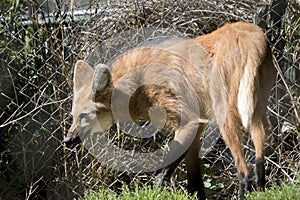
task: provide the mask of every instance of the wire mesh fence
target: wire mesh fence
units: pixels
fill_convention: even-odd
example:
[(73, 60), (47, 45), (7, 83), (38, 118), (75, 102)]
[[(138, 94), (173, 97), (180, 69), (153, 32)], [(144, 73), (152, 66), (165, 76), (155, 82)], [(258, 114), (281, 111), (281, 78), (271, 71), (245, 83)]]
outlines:
[[(165, 0), (137, 1), (108, 0), (98, 1), (55, 1), (49, 0), (31, 1), (18, 1), (4, 0), (1, 7), (0, 50), (1, 67), (0, 88), (0, 199), (70, 199), (82, 197), (85, 190), (102, 188), (119, 191), (122, 185), (135, 183), (154, 184), (154, 174), (132, 174), (104, 167), (80, 143), (67, 148), (62, 142), (71, 122), (72, 86), (73, 66), (78, 59), (84, 59), (93, 66), (99, 63), (109, 63), (122, 53), (146, 41), (171, 36), (191, 38), (211, 32), (226, 23), (236, 21), (248, 21), (259, 25), (265, 31), (274, 53), (274, 58), (278, 66), (278, 75), (268, 109), (271, 127), (267, 139), (265, 152), (266, 158), (267, 185), (279, 184), (283, 181), (294, 181), (296, 174), (300, 169), (299, 109), (300, 103), (300, 4), (297, 0), (250, 1), (246, 0), (186, 1)], [(208, 197), (212, 199), (235, 198), (237, 193), (237, 182), (234, 165), (230, 152), (219, 137), (215, 143), (214, 147), (203, 154), (203, 160), (205, 164), (204, 175)], [(184, 164), (183, 162), (173, 175), (173, 186), (179, 188), (186, 187)], [(246, 158), (253, 162), (253, 147), (249, 140), (245, 146)], [(218, 134), (218, 129), (212, 124), (206, 132)]]

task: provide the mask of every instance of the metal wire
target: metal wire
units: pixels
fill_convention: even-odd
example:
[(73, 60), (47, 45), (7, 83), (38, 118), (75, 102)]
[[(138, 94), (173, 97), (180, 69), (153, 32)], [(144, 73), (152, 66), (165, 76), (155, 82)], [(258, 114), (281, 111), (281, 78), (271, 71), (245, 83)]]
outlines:
[[(300, 24), (299, 20), (300, 12), (300, 3), (294, 0), (287, 1), (252, 1), (248, 0), (184, 1), (169, 0), (131, 1), (120, 0), (94, 1), (53, 1), (49, 0), (33, 1), (14, 1), (6, 0), (1, 8), (0, 29), (0, 60), (1, 64), (0, 93), (0, 199), (72, 199), (82, 196), (85, 190), (101, 187), (117, 191), (125, 184), (137, 183), (142, 184), (151, 184), (155, 181), (153, 174), (133, 174), (117, 171), (103, 166), (80, 144), (67, 148), (61, 142), (71, 123), (72, 82), (73, 66), (78, 59), (84, 59), (94, 66), (99, 62), (109, 63), (119, 55), (131, 48), (157, 38), (174, 36), (179, 37), (195, 37), (212, 31), (226, 23), (241, 20), (255, 23), (263, 28), (273, 50), (279, 73), (268, 108), (271, 124), (270, 133), (267, 138), (265, 151), (266, 161), (267, 185), (279, 184), (283, 181), (295, 181), (296, 172), (300, 172), (300, 137), (299, 133), (300, 83)], [(203, 160), (205, 167), (204, 180), (212, 179), (213, 187), (207, 188), (210, 199), (236, 198), (237, 186), (234, 163), (229, 150), (225, 146), (221, 138), (217, 138), (213, 149), (206, 150)], [(173, 186), (179, 188), (186, 187), (184, 162), (176, 171), (173, 177)], [(246, 141), (245, 148), (247, 160), (254, 163), (254, 152), (251, 141)], [(206, 133), (218, 133), (218, 129), (212, 125)]]

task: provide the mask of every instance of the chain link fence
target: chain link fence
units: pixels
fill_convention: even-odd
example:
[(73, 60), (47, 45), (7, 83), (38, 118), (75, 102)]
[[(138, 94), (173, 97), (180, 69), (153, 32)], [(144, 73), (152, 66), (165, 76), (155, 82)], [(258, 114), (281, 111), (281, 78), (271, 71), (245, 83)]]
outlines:
[[(94, 66), (99, 62), (108, 63), (127, 50), (151, 39), (174, 36), (193, 38), (197, 36), (211, 32), (226, 23), (240, 20), (255, 23), (264, 29), (273, 50), (278, 69), (278, 75), (268, 109), (271, 126), (265, 148), (266, 162), (267, 185), (279, 184), (284, 181), (295, 181), (296, 173), (300, 171), (300, 135), (299, 131), (300, 83), (300, 2), (296, 0), (251, 1), (247, 0), (184, 1), (168, 0), (161, 1), (87, 0), (56, 1), (52, 0), (21, 1), (3, 0), (0, 15), (0, 128), (0, 199), (71, 199), (82, 197), (85, 190), (102, 188), (119, 191), (123, 184), (153, 184), (154, 180), (153, 174), (132, 174), (114, 170), (104, 167), (80, 143), (67, 148), (62, 142), (71, 122), (72, 86), (73, 66), (78, 59), (84, 59)], [(233, 161), (229, 151), (219, 137), (213, 148), (206, 152), (203, 158), (207, 194), (209, 199), (221, 199), (236, 198), (237, 190), (237, 180)], [(173, 175), (172, 185), (177, 188), (186, 188), (186, 174), (183, 162)], [(248, 141), (245, 146), (246, 156), (249, 161), (254, 162), (252, 143)], [(218, 133), (218, 129), (212, 124), (206, 132)]]

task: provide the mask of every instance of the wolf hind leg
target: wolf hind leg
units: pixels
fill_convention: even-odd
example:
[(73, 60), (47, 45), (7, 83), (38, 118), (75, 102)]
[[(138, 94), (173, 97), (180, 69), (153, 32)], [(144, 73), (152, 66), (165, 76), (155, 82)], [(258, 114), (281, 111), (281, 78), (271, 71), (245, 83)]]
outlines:
[(265, 179), (264, 157), (264, 146), (266, 134), (265, 131), (265, 126), (266, 122), (262, 120), (262, 117), (254, 116), (250, 127), (250, 131), (256, 154), (255, 163), (255, 167), (256, 185), (256, 189), (259, 191), (263, 191), (265, 187), (266, 180)]
[(249, 190), (250, 183), (249, 178), (249, 172), (243, 151), (243, 140), (244, 130), (243, 132), (241, 123), (238, 123), (238, 120), (232, 116), (226, 116), (226, 118), (225, 123), (220, 126), (220, 128), (224, 142), (230, 150), (235, 162), (235, 167), (236, 165), (238, 175), (239, 183), (239, 191), (238, 193), (239, 199), (243, 199), (246, 191)]

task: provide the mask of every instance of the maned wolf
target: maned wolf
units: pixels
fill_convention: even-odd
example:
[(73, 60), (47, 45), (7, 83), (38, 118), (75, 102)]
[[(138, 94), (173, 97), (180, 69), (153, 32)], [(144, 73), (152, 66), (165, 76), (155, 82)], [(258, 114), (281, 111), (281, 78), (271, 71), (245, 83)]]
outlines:
[[(174, 171), (173, 161), (176, 165), (181, 159), (185, 157), (188, 174), (188, 188), (190, 192), (197, 192), (200, 199), (205, 199), (199, 155), (199, 149), (201, 145), (199, 138), (206, 125), (205, 119), (216, 121), (226, 144), (229, 148), (234, 158), (239, 180), (239, 197), (243, 199), (244, 193), (248, 188), (249, 173), (242, 149), (244, 132), (249, 131), (256, 149), (256, 182), (258, 189), (263, 189), (265, 184), (264, 158), (263, 153), (265, 137), (266, 115), (266, 109), (270, 90), (275, 81), (276, 72), (272, 59), (272, 54), (262, 30), (255, 25), (243, 22), (227, 24), (211, 33), (197, 38), (188, 40), (178, 39), (170, 40), (150, 46), (146, 46), (134, 49), (122, 55), (108, 67), (104, 65), (99, 65), (94, 69), (82, 60), (76, 62), (74, 74), (74, 96), (72, 109), (73, 123), (64, 142), (70, 142), (82, 132), (97, 132), (106, 130), (117, 120), (147, 121), (156, 125), (163, 121), (162, 132), (173, 132), (175, 138), (182, 146), (189, 145), (183, 155), (176, 155), (179, 151), (171, 149), (168, 159), (175, 158), (166, 165), (167, 177)], [(161, 108), (166, 115), (151, 113), (154, 106)], [(164, 119), (160, 119), (162, 115)]]

